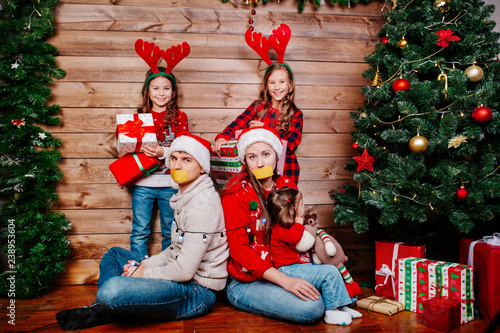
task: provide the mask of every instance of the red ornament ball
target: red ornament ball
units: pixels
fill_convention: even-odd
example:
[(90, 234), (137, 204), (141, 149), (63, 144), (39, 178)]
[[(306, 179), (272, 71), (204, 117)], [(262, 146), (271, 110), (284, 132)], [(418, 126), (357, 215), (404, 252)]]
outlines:
[(456, 192), (457, 197), (462, 200), (463, 200), (467, 198), (469, 193), (468, 193), (467, 189), (464, 188), (464, 186), (461, 186)]
[(356, 149), (355, 150), (359, 148), (359, 144), (357, 143), (353, 143), (352, 145), (352, 149)]
[(410, 83), (407, 79), (401, 78), (396, 80), (395, 80), (392, 86), (393, 90), (397, 92), (398, 91), (406, 91), (406, 92), (410, 90)]
[(477, 123), (481, 124), (485, 124), (492, 120), (492, 116), (493, 114), (491, 109), (485, 106), (481, 106), (477, 108), (472, 112), (472, 119)]
[(378, 40), (383, 44), (387, 44), (389, 41), (387, 37), (382, 37)]
[(256, 14), (256, 11), (253, 9), (252, 8), (251, 14), (254, 15)]

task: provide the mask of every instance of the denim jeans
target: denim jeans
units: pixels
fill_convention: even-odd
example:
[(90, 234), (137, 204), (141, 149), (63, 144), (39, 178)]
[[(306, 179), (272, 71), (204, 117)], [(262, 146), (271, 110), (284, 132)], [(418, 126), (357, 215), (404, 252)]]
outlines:
[(311, 324), (323, 316), (325, 310), (325, 306), (321, 298), (315, 301), (309, 300), (303, 301), (295, 295), (287, 291), (280, 286), (268, 281), (264, 279), (248, 283), (238, 281), (230, 276), (227, 287), (227, 295), (228, 299), (232, 305), (241, 310), (259, 315), (306, 324)]
[(326, 310), (331, 310), (344, 305), (348, 305), (352, 303), (352, 301), (345, 286), (344, 281), (338, 269), (332, 265), (319, 265), (308, 263), (302, 264), (294, 264), (280, 267), (279, 270), (288, 276), (293, 277), (301, 278), (309, 282), (316, 287), (321, 294)]
[(123, 316), (132, 314), (146, 317), (163, 319), (168, 321), (175, 320), (180, 320), (198, 317), (207, 314), (215, 304), (216, 296), (210, 289), (199, 285), (192, 281), (180, 283), (167, 280), (126, 277), (120, 276), (123, 271), (123, 265), (127, 264), (129, 260), (141, 261), (144, 256), (119, 247), (113, 247), (105, 253), (100, 262), (100, 276), (98, 284), (97, 302), (114, 313)]
[(133, 220), (132, 225), (132, 234), (130, 237), (130, 243), (131, 251), (139, 253), (144, 255), (148, 255), (147, 246), (147, 240), (150, 233), (150, 224), (154, 202), (158, 202), (162, 239), (162, 251), (170, 246), (171, 240), (171, 228), (174, 212), (170, 205), (170, 199), (178, 190), (168, 187), (154, 187), (134, 186), (133, 190), (132, 199)]

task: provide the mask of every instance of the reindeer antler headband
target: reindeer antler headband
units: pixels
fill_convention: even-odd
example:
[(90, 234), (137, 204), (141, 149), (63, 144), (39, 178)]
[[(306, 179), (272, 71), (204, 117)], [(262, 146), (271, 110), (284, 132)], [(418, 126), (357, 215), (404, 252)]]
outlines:
[(265, 71), (264, 77), (265, 76), (269, 68), (273, 63), (268, 54), (271, 47), (277, 52), (277, 64), (285, 66), (288, 70), (292, 79), (294, 78), (290, 67), (283, 62), (285, 51), (286, 48), (291, 36), (291, 29), (285, 24), (281, 24), (278, 29), (274, 30), (267, 40), (261, 33), (253, 32), (251, 28), (246, 31), (245, 36), (246, 43), (265, 61), (268, 66)]
[[(170, 77), (173, 81), (174, 87), (176, 83), (174, 76), (171, 73), (172, 69), (182, 60), (190, 54), (190, 45), (186, 42), (169, 48), (164, 51), (154, 44), (149, 42), (138, 39), (135, 44), (136, 53), (148, 64), (153, 73), (146, 80), (145, 86), (148, 86), (150, 80), (156, 77), (161, 76)], [(167, 67), (164, 72), (159, 71), (158, 66), (158, 61), (162, 58), (167, 62)]]

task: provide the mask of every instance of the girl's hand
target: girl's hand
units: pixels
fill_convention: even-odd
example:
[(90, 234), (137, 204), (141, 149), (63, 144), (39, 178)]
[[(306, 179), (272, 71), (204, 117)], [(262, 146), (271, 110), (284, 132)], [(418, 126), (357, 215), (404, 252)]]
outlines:
[(287, 275), (273, 267), (266, 270), (262, 276), (263, 278), (280, 286), (284, 289), (294, 294), (301, 299), (305, 301), (308, 299), (313, 300), (319, 300), (320, 293), (312, 284), (305, 280), (300, 278), (291, 277)]
[(249, 126), (250, 128), (255, 127), (261, 127), (265, 125), (266, 124), (260, 121), (254, 120), (253, 120), (249, 122)]
[(310, 283), (303, 279), (292, 277), (287, 277), (283, 282), (282, 287), (286, 290), (294, 294), (301, 299), (305, 301), (308, 299), (313, 300), (318, 300), (320, 295), (319, 291)]
[(299, 223), (303, 225), (304, 223), (304, 219), (305, 218), (301, 217), (296, 216), (295, 219), (295, 223)]
[(224, 145), (228, 144), (228, 142), (227, 140), (223, 138), (220, 138), (216, 140), (212, 146), (212, 151), (218, 155), (219, 157), (221, 156), (220, 153), (221, 153), (220, 149), (222, 145)]
[(145, 153), (148, 157), (161, 157), (164, 155), (164, 151), (165, 152), (163, 147), (157, 144), (155, 148), (152, 148), (148, 146), (141, 148), (141, 152)]

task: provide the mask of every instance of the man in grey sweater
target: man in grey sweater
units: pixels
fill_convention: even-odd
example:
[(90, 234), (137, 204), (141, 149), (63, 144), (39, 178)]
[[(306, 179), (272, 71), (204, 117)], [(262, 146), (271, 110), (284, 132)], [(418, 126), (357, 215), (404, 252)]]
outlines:
[(146, 259), (141, 255), (122, 248), (115, 247), (106, 252), (100, 263), (100, 273), (96, 303), (88, 307), (61, 311), (56, 315), (59, 325), (66, 330), (77, 330), (105, 324), (132, 316), (136, 322), (138, 317), (149, 317), (167, 320), (180, 320), (202, 316), (210, 311), (216, 301), (216, 293), (224, 289), (227, 277), (226, 265), (229, 252), (225, 235), (223, 211), (220, 197), (210, 177), (209, 142), (199, 137), (186, 133), (174, 140), (167, 155), (173, 180), (179, 185), (179, 191), (171, 198), (170, 203), (174, 211), (174, 221), (172, 225), (172, 241), (171, 246), (158, 254)]

